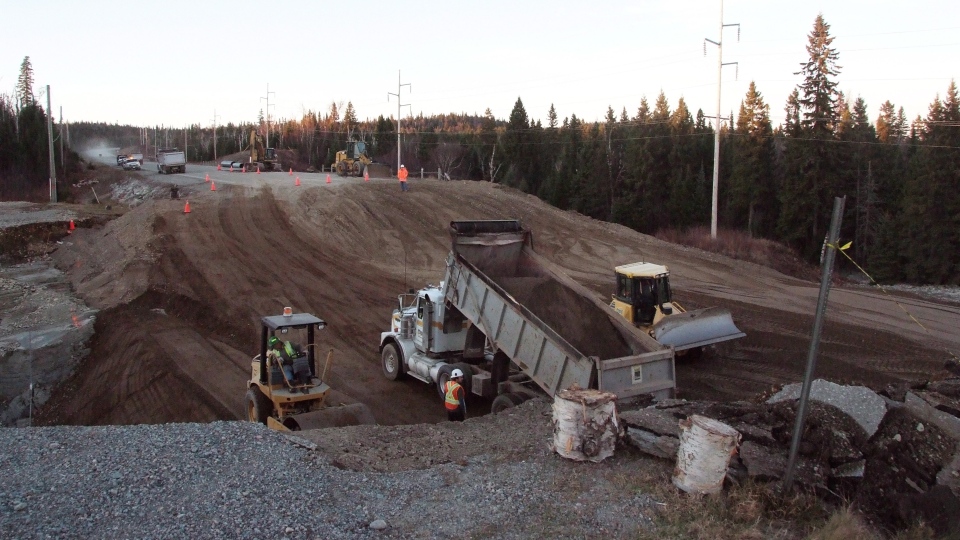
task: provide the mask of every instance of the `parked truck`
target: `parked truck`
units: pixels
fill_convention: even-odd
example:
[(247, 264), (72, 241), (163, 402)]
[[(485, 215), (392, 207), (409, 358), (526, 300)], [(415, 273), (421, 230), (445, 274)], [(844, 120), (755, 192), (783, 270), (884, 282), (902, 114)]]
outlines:
[(381, 334), (380, 344), (382, 372), (391, 381), (405, 375), (436, 386), (440, 395), (454, 368), (464, 372), (463, 386), (469, 393), (493, 399), (491, 409), (495, 413), (543, 393), (551, 396), (574, 385), (611, 392), (622, 398), (651, 393), (657, 399), (672, 397), (675, 389), (674, 353), (670, 347), (661, 344), (626, 321), (592, 293), (533, 251), (531, 233), (515, 220), (494, 221), (453, 221), (450, 227), (452, 249), (447, 259), (444, 280), (437, 286), (429, 286), (417, 292), (399, 295), (399, 305), (393, 312), (390, 330)]
[(174, 147), (169, 149), (158, 149), (156, 156), (157, 166), (159, 174), (184, 173), (186, 162), (185, 153)]

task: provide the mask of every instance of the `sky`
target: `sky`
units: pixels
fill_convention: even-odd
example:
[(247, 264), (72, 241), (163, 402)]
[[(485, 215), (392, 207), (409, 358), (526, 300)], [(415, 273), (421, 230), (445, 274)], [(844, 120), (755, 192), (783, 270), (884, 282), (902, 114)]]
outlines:
[[(693, 113), (717, 114), (717, 47), (703, 40), (720, 41), (721, 0), (469, 1), (325, 1), (166, 0), (149, 2), (92, 0), (3, 0), (4, 28), (0, 36), (0, 94), (14, 94), (22, 58), (29, 55), (34, 71), (34, 91), (39, 94), (49, 84), (55, 117), (62, 106), (64, 120), (175, 127), (256, 121), (261, 109), (276, 119), (299, 119), (308, 110), (327, 112), (332, 102), (342, 106), (351, 101), (359, 118), (396, 117), (401, 103), (401, 117), (447, 113), (483, 114), (488, 107), (497, 118), (507, 119), (519, 97), (530, 119), (544, 121), (552, 103), (560, 119), (574, 114), (588, 121), (603, 119), (608, 107), (634, 115), (644, 95), (652, 105), (662, 90), (673, 110), (682, 96)], [(839, 88), (852, 100), (864, 98), (873, 122), (884, 100), (904, 109), (908, 120), (927, 115), (928, 106), (960, 73), (960, 1), (900, 0), (725, 0), (722, 23), (739, 25), (722, 31), (723, 62), (738, 62), (722, 69), (721, 115), (736, 114), (751, 80), (769, 105), (774, 126), (783, 122), (786, 98), (802, 79), (796, 73), (808, 58), (805, 46), (817, 14), (823, 13), (839, 55)]]

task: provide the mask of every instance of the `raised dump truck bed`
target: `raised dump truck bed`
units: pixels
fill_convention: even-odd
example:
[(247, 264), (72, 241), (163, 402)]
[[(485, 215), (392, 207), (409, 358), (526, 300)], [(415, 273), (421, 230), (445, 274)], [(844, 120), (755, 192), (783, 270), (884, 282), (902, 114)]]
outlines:
[[(447, 305), (461, 314), (486, 337), (490, 346), (507, 357), (550, 396), (575, 384), (583, 388), (594, 388), (615, 393), (621, 398), (650, 393), (658, 398), (672, 397), (675, 386), (673, 351), (632, 326), (589, 291), (533, 251), (530, 233), (516, 221), (459, 221), (451, 223), (452, 251), (448, 259), (443, 292)], [(479, 373), (481, 385), (484, 373)]]

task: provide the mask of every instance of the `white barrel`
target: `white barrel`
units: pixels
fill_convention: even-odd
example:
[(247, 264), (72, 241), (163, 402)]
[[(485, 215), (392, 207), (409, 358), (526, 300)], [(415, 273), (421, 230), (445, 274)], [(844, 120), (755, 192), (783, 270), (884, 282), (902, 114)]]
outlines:
[(623, 429), (617, 418), (615, 394), (589, 389), (573, 388), (559, 392), (555, 397), (553, 405), (554, 447), (559, 456), (572, 460), (598, 462), (613, 455), (617, 441), (621, 437)]
[(736, 454), (741, 437), (740, 433), (731, 427), (719, 421), (698, 415), (693, 415), (686, 420), (680, 422), (681, 433), (677, 463), (672, 480), (675, 486), (688, 493), (707, 494), (720, 493), (731, 457)]

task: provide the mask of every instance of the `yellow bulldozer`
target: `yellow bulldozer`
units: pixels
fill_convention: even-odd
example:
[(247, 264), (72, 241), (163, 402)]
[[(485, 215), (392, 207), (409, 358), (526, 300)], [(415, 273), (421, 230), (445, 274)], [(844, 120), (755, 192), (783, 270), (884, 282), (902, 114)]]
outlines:
[(611, 307), (621, 315), (662, 344), (673, 346), (678, 355), (700, 356), (705, 346), (746, 336), (736, 326), (728, 309), (716, 307), (687, 311), (678, 303), (673, 301), (667, 266), (645, 262), (616, 266), (616, 291), (612, 296)]
[(337, 151), (333, 168), (339, 176), (349, 176), (360, 177), (366, 175), (373, 177), (386, 177), (390, 176), (390, 169), (385, 165), (374, 162), (372, 158), (367, 154), (367, 148), (365, 143), (361, 141), (349, 141), (345, 150)]
[(251, 129), (249, 146), (250, 156), (248, 164), (245, 165), (245, 171), (254, 172), (258, 170), (265, 171), (272, 171), (279, 167), (276, 149), (265, 147), (263, 139), (256, 129)]
[[(331, 387), (324, 382), (332, 356), (332, 350), (328, 352), (323, 370), (319, 370), (319, 358), (316, 354), (315, 332), (326, 327), (325, 321), (309, 313), (292, 313), (286, 308), (283, 315), (267, 316), (261, 318), (260, 353), (252, 359), (252, 373), (246, 396), (248, 421), (263, 423), (274, 430), (293, 431), (375, 423), (372, 413), (363, 403), (332, 405)], [(299, 333), (296, 337), (302, 338), (305, 331), (305, 346), (294, 343), (288, 336)]]

